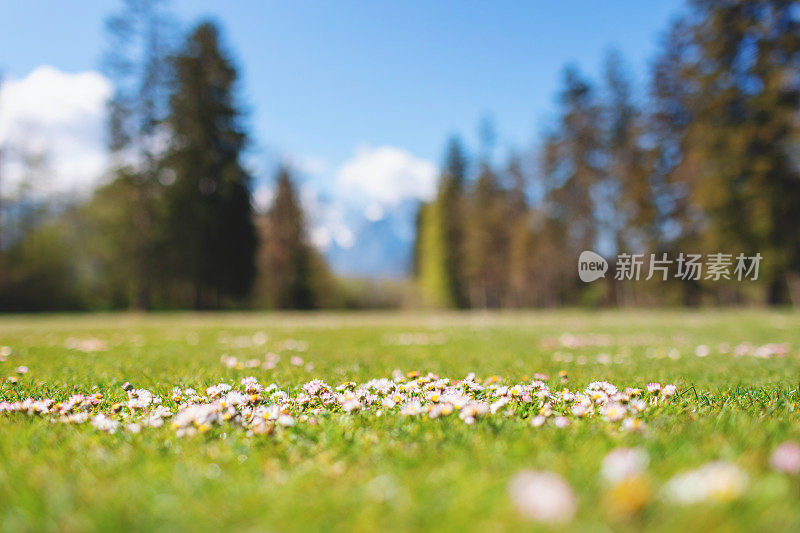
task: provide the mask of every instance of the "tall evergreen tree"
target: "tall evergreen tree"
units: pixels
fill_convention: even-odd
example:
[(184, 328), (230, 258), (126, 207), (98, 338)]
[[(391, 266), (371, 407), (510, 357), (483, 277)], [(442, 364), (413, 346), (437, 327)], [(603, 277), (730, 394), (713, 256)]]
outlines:
[(462, 266), (464, 254), (464, 203), (467, 160), (460, 138), (454, 137), (449, 142), (437, 200), (441, 204), (441, 208), (444, 219), (444, 257), (447, 280), (452, 301), (455, 306), (461, 308), (466, 307), (468, 303), (466, 292), (466, 281)]
[(124, 10), (108, 19), (106, 24), (109, 41), (105, 64), (107, 73), (114, 83), (115, 91), (109, 102), (109, 141), (118, 178), (130, 180), (134, 187), (134, 195), (127, 200), (132, 204), (135, 214), (130, 221), (130, 233), (135, 236), (136, 243), (132, 260), (134, 267), (132, 305), (140, 310), (151, 307), (151, 283), (155, 273), (154, 222), (159, 185), (157, 173), (160, 163), (159, 140), (165, 134), (162, 125), (168, 113), (169, 85), (172, 74), (168, 59), (171, 52), (171, 25), (165, 0), (124, 0)]
[(660, 51), (653, 66), (650, 83), (650, 106), (652, 110), (648, 116), (648, 131), (655, 140), (653, 167), (653, 175), (660, 188), (657, 193), (659, 200), (659, 227), (669, 223), (673, 228), (672, 235), (661, 235), (662, 241), (681, 248), (681, 242), (696, 240), (696, 229), (700, 225), (692, 223), (686, 186), (687, 177), (695, 172), (691, 167), (687, 134), (689, 127), (694, 120), (691, 101), (693, 89), (684, 81), (688, 74), (691, 51), (691, 35), (686, 20), (679, 19), (672, 24), (662, 39)]
[(420, 256), (415, 262), (424, 299), (427, 305), (438, 307), (466, 307), (467, 301), (463, 268), (464, 226), (464, 186), (466, 170), (466, 158), (459, 138), (454, 138), (449, 141), (436, 197), (431, 204), (421, 206), (418, 216), (418, 242), (415, 246), (415, 250)]
[[(692, 107), (694, 88), (685, 81), (691, 68), (692, 49), (690, 28), (686, 20), (679, 19), (672, 23), (662, 39), (659, 53), (653, 65), (650, 82), (650, 112), (647, 116), (647, 129), (654, 142), (651, 181), (656, 186), (658, 234), (661, 248), (674, 254), (681, 252), (700, 252), (700, 234), (707, 224), (696, 205), (692, 204), (690, 191), (691, 176), (698, 174), (697, 158), (693, 157), (688, 131), (695, 119)], [(682, 304), (697, 305), (701, 296), (701, 286), (697, 280), (679, 280)]]
[(421, 248), (422, 244), (421, 234), (423, 230), (424, 212), (425, 204), (420, 203), (414, 218), (414, 239), (412, 249), (411, 272), (411, 278), (417, 281), (420, 277), (421, 270), (422, 252)]
[[(659, 251), (657, 225), (655, 177), (652, 173), (652, 151), (644, 147), (647, 123), (633, 99), (631, 82), (621, 56), (617, 51), (611, 51), (605, 58), (605, 87), (604, 98), (601, 104), (604, 118), (602, 125), (604, 164), (604, 176), (597, 187), (599, 223), (606, 241), (613, 243), (613, 250), (617, 253), (654, 253)], [(614, 276), (606, 276), (607, 300), (613, 302), (627, 301), (632, 304), (636, 296), (631, 285), (616, 283)]]
[(484, 162), (480, 173), (468, 197), (465, 252), (465, 268), (469, 289), (470, 304), (474, 307), (486, 308), (503, 306), (506, 290), (508, 250), (508, 197), (500, 186), (497, 176), (488, 163)]
[(531, 304), (533, 299), (532, 268), (532, 262), (534, 239), (531, 229), (530, 216), (527, 200), (527, 182), (520, 158), (516, 155), (512, 155), (508, 164), (507, 175), (509, 180), (507, 228), (509, 233), (508, 238), (507, 294), (505, 300), (510, 306), (520, 307)]
[(607, 194), (606, 200), (611, 211), (611, 232), (618, 250), (630, 253), (639, 252), (655, 252), (657, 243), (657, 218), (654, 194), (656, 189), (651, 179), (652, 173), (651, 154), (642, 146), (646, 126), (643, 116), (633, 101), (631, 84), (620, 55), (612, 51), (606, 58), (605, 72), (607, 97), (604, 107), (606, 117), (605, 148), (608, 158), (607, 174), (604, 183)]
[(446, 253), (446, 244), (445, 225), (446, 215), (440, 202), (435, 201), (422, 204), (418, 215), (419, 219), (418, 247), (419, 255), (419, 285), (424, 306), (438, 308), (448, 308), (456, 306), (452, 289), (452, 279), (451, 274), (448, 270), (448, 261)]
[(263, 242), (260, 260), (264, 289), (269, 305), (281, 309), (309, 309), (316, 306), (317, 300), (315, 277), (318, 273), (319, 261), (307, 240), (304, 216), (289, 170), (283, 166), (278, 173), (274, 201), (264, 220)]
[(602, 197), (598, 190), (605, 176), (601, 113), (592, 87), (573, 66), (565, 70), (560, 99), (560, 118), (555, 128), (549, 133), (543, 146), (541, 157), (540, 187), (543, 200), (535, 213), (536, 251), (534, 260), (537, 292), (536, 300), (545, 305), (556, 305), (575, 300), (583, 286), (576, 285), (575, 262), (581, 251), (594, 249), (598, 241), (600, 222), (598, 204)]
[(566, 229), (567, 246), (569, 250), (578, 253), (582, 250), (592, 249), (597, 244), (598, 230), (597, 207), (594, 194), (604, 175), (602, 151), (603, 147), (601, 127), (597, 118), (600, 114), (593, 89), (574, 67), (567, 67), (564, 76), (564, 86), (561, 93), (561, 119), (556, 131), (549, 140), (550, 160), (547, 166), (551, 215)]
[(170, 100), (170, 114), (168, 122), (174, 136), (165, 171), (173, 183), (166, 188), (165, 197), (166, 222), (164, 228), (172, 265), (172, 276), (193, 286), (195, 306), (199, 308), (218, 307), (225, 298), (240, 300), (248, 295), (255, 276), (255, 254), (257, 243), (250, 197), (250, 177), (241, 160), (248, 138), (242, 123), (241, 107), (236, 98), (237, 69), (222, 47), (218, 28), (213, 23), (203, 22), (194, 29), (174, 61), (176, 81)]
[(720, 3), (707, 0), (693, 1), (690, 22), (693, 54), (683, 82), (695, 88), (692, 108), (695, 118), (687, 134), (695, 156), (701, 163), (700, 172), (691, 181), (693, 199), (711, 222), (708, 238), (717, 248), (738, 249), (751, 253), (760, 252), (768, 258), (761, 271), (769, 286), (769, 300), (775, 303), (787, 300), (789, 282), (796, 287), (796, 303), (800, 304), (800, 232), (792, 221), (800, 219), (800, 172), (795, 155), (800, 129), (797, 124), (800, 101), (800, 19), (797, 15), (797, 3), (785, 0), (746, 0)]

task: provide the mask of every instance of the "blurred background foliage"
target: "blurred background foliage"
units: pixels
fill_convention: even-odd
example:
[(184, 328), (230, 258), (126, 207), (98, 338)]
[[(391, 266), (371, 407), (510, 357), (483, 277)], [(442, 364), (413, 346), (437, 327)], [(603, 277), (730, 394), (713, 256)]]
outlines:
[[(309, 241), (305, 217), (290, 167), (278, 168), (272, 205), (264, 214), (253, 211), (251, 175), (241, 159), (249, 143), (245, 107), (237, 95), (238, 67), (217, 24), (204, 20), (184, 35), (175, 29), (164, 1), (128, 1), (121, 12), (107, 21), (109, 39), (106, 70), (116, 89), (108, 107), (108, 146), (113, 155), (108, 182), (78, 204), (38, 198), (23, 188), (4, 200), (0, 247), (0, 311), (119, 309), (246, 308), (307, 309), (418, 306), (453, 308), (649, 305), (800, 304), (800, 16), (796, 2), (777, 0), (693, 1), (665, 34), (644, 92), (633, 83), (620, 53), (609, 52), (602, 81), (592, 80), (570, 65), (563, 70), (558, 114), (541, 146), (498, 163), (490, 156), (495, 138), (490, 120), (481, 125), (482, 147), (472, 154), (456, 136), (447, 141), (435, 200), (419, 206), (413, 261), (406, 281), (341, 280)], [(612, 274), (596, 284), (581, 284), (576, 275), (577, 256), (590, 248), (612, 259), (618, 252), (666, 254), (723, 252), (765, 256), (758, 282), (664, 281), (615, 282)], [(47, 153), (34, 151), (25, 159), (30, 189), (47, 171)]]

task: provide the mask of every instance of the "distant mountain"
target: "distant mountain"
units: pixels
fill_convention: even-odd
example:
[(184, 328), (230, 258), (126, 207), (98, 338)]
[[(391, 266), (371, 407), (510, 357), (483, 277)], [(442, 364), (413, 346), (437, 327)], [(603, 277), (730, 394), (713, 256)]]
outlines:
[(351, 229), (354, 235), (354, 245), (346, 248), (334, 242), (324, 252), (331, 267), (338, 274), (350, 277), (365, 277), (375, 279), (400, 279), (409, 275), (411, 265), (414, 234), (414, 220), (418, 206), (417, 201), (405, 201), (395, 208), (386, 211), (382, 219), (373, 221), (361, 216)]

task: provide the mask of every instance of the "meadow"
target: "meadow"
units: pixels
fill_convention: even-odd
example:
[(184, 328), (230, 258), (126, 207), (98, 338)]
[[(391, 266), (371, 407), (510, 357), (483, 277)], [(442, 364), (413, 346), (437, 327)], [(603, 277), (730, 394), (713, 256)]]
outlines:
[(0, 316), (0, 531), (182, 530), (307, 531), (443, 530), (507, 531), (533, 529), (695, 531), (800, 530), (800, 392), (800, 315), (786, 311), (570, 311), (514, 313), (224, 314), (124, 314)]

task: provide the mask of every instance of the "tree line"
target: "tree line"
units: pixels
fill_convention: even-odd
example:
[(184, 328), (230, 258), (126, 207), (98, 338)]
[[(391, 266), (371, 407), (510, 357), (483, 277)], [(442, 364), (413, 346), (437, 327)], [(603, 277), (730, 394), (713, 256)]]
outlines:
[[(415, 303), (439, 308), (484, 308), (576, 305), (686, 304), (759, 302), (800, 304), (800, 37), (800, 17), (795, 2), (783, 0), (693, 0), (665, 34), (651, 68), (646, 91), (640, 91), (618, 53), (608, 54), (600, 84), (571, 66), (563, 70), (556, 117), (537, 149), (515, 152), (499, 162), (491, 123), (482, 124), (480, 148), (474, 154), (456, 137), (448, 141), (435, 199), (419, 206), (411, 284), (388, 292), (372, 283), (347, 283), (332, 274), (322, 256), (308, 241), (303, 211), (290, 168), (277, 169), (273, 202), (266, 214), (253, 212), (252, 175), (244, 161), (251, 143), (243, 104), (238, 94), (238, 68), (216, 23), (201, 22), (183, 35), (171, 20), (165, 0), (126, 0), (122, 11), (107, 21), (109, 40), (104, 69), (116, 88), (108, 108), (108, 135), (112, 164), (105, 182), (84, 202), (41, 201), (23, 191), (13, 203), (4, 202), (0, 244), (0, 311), (75, 309), (227, 308), (232, 307), (307, 308)], [(611, 271), (602, 282), (582, 283), (577, 276), (577, 259), (582, 250), (597, 250), (613, 263), (615, 254), (743, 253), (764, 256), (758, 281), (744, 283), (702, 279), (617, 281)], [(26, 188), (47, 173), (45, 153), (24, 154)]]
[(126, 0), (122, 11), (107, 20), (109, 40), (105, 69), (116, 89), (108, 105), (108, 133), (112, 162), (109, 179), (87, 201), (59, 208), (57, 203), (17, 202), (26, 215), (16, 217), (18, 238), (2, 251), (3, 268), (0, 277), (0, 310), (29, 310), (99, 308), (214, 308), (252, 306), (301, 309), (341, 303), (326, 264), (306, 240), (304, 218), (289, 168), (279, 169), (274, 200), (267, 214), (254, 213), (251, 199), (252, 177), (243, 160), (250, 141), (242, 105), (237, 92), (238, 68), (224, 45), (220, 29), (212, 22), (201, 22), (179, 39), (165, 2), (159, 0)]
[[(619, 54), (611, 52), (606, 59), (602, 83), (596, 85), (573, 66), (564, 70), (559, 97), (558, 117), (536, 153), (512, 154), (504, 164), (496, 165), (484, 154), (470, 158), (458, 137), (448, 143), (435, 200), (420, 207), (413, 265), (423, 304), (435, 307), (479, 308), (572, 305), (743, 303), (800, 304), (800, 101), (800, 15), (794, 2), (780, 0), (698, 1), (689, 2), (685, 14), (670, 26), (650, 71), (648, 94), (639, 96)], [(764, 258), (758, 282), (748, 283), (690, 279), (640, 282), (616, 280), (612, 271), (603, 282), (587, 285), (577, 279), (577, 259), (583, 250), (603, 250), (609, 259), (619, 252), (676, 256), (682, 252), (761, 254)]]

